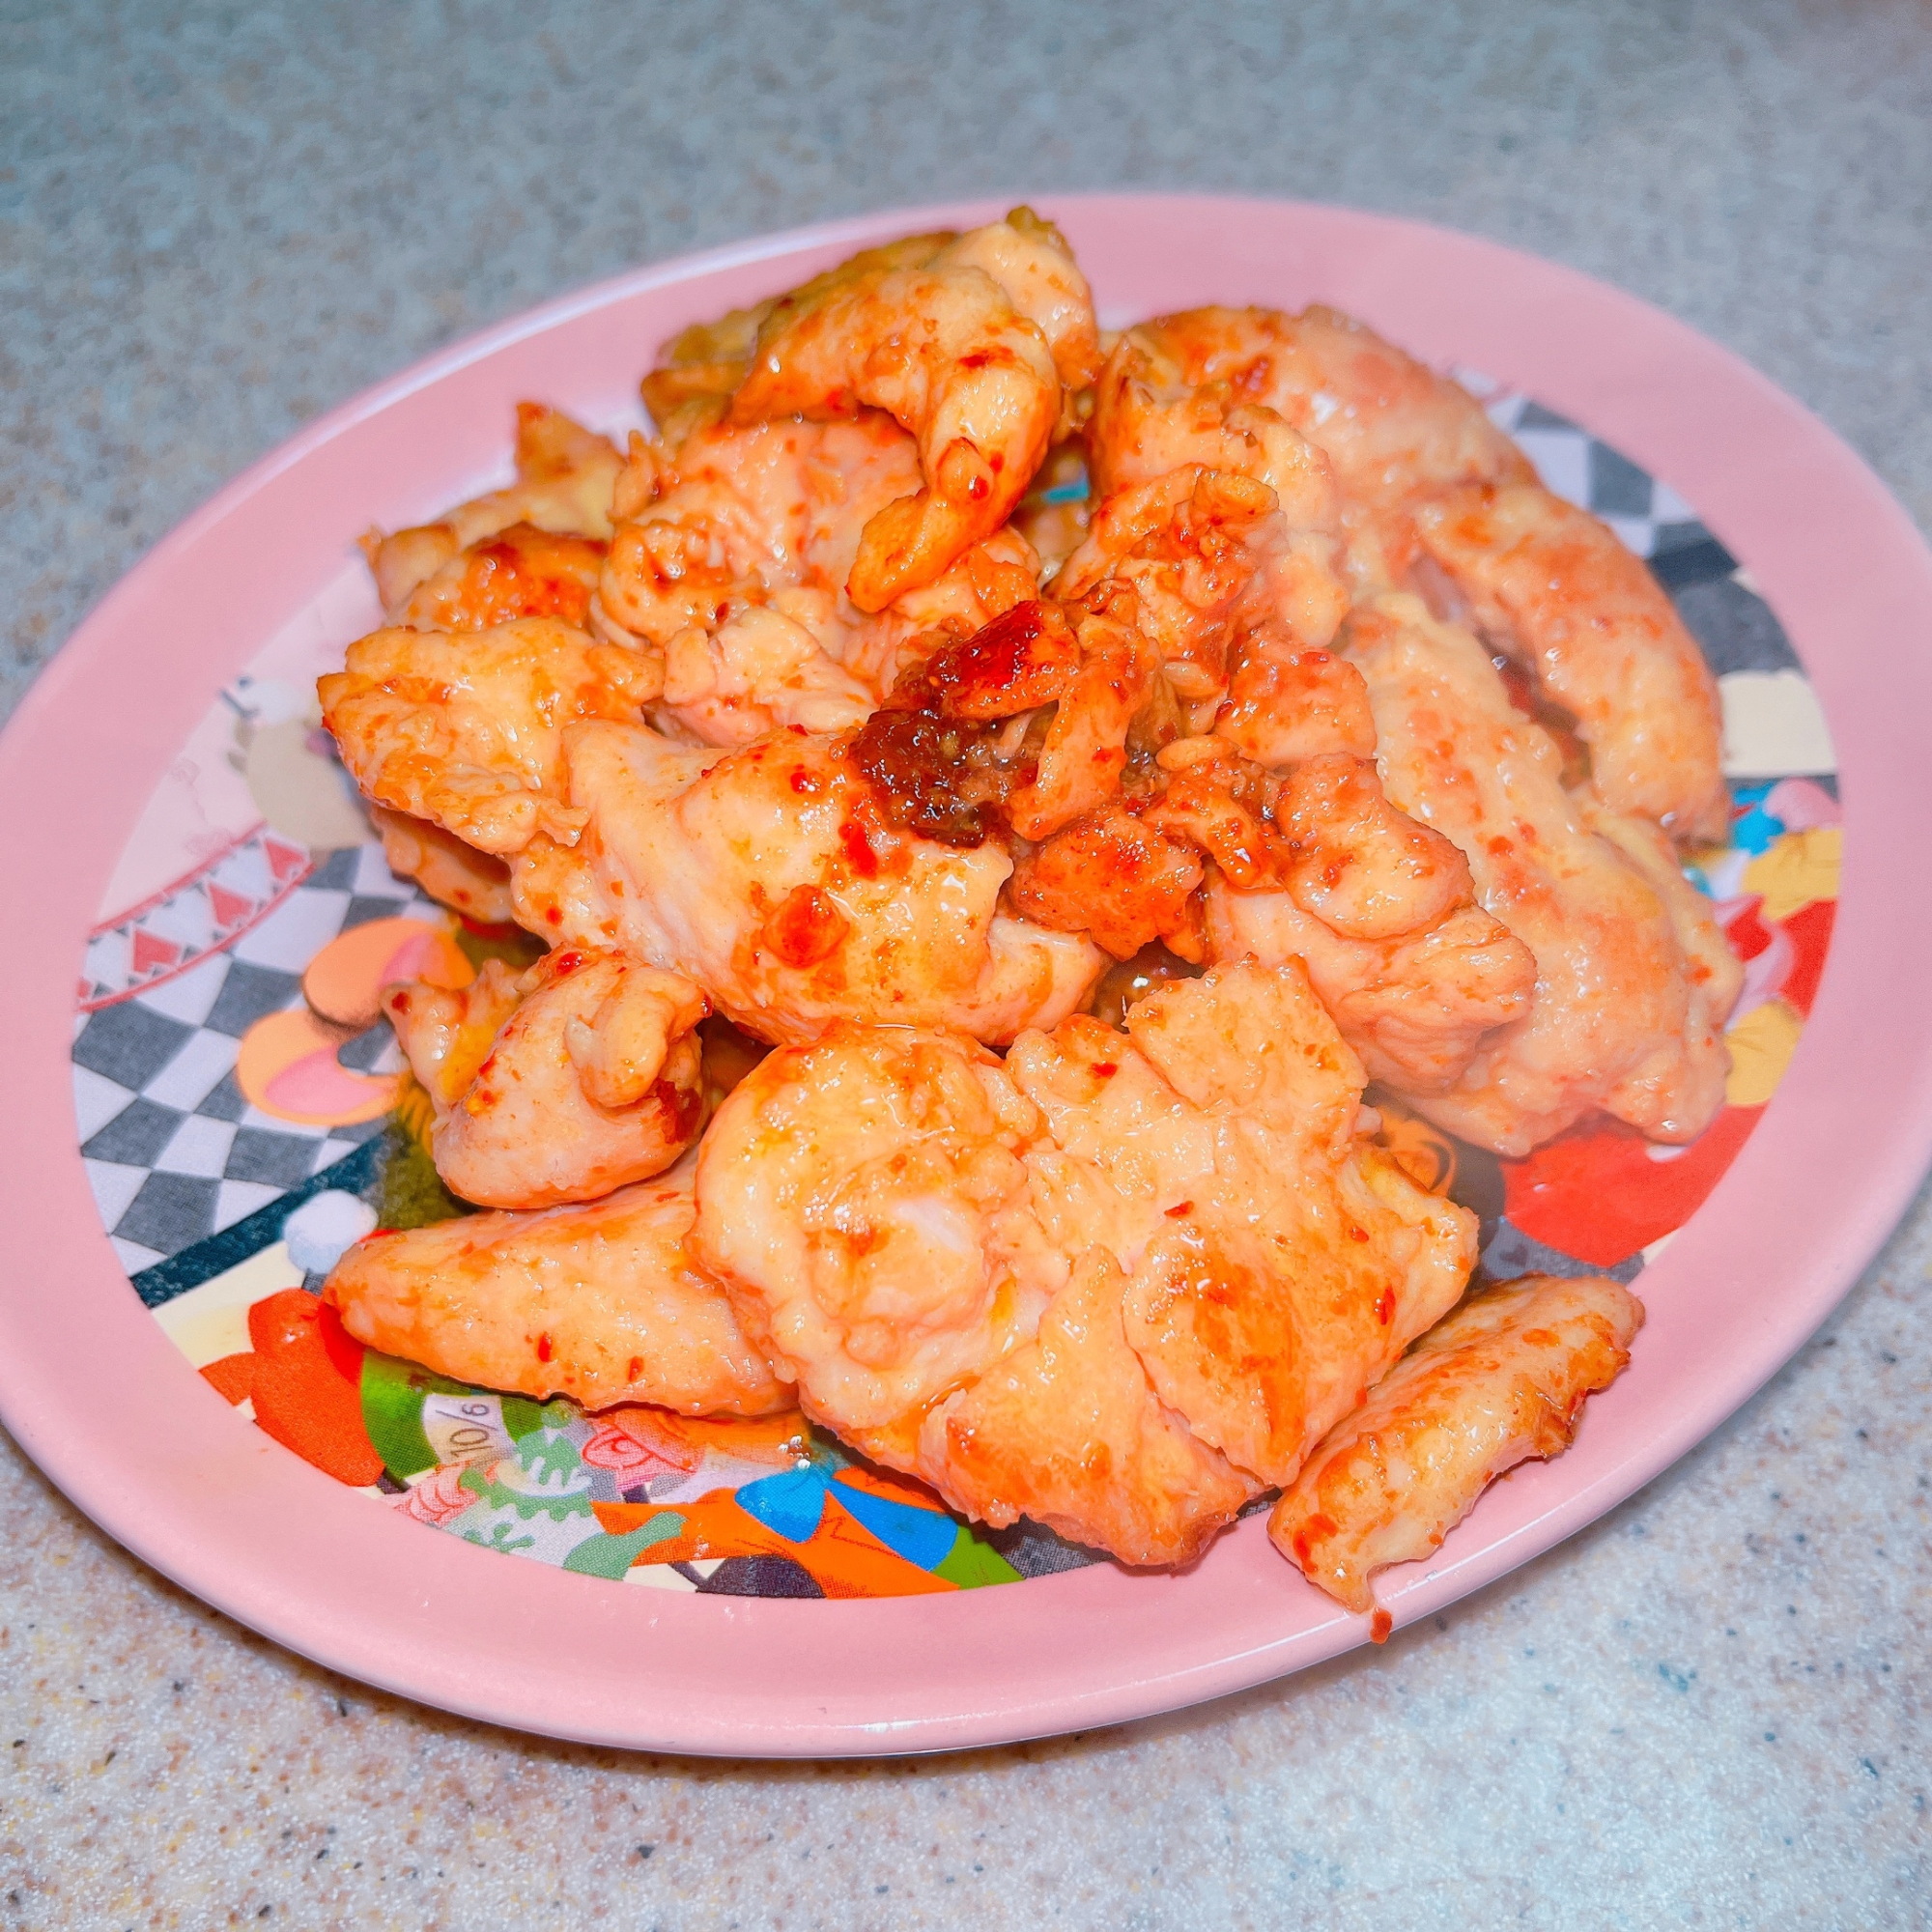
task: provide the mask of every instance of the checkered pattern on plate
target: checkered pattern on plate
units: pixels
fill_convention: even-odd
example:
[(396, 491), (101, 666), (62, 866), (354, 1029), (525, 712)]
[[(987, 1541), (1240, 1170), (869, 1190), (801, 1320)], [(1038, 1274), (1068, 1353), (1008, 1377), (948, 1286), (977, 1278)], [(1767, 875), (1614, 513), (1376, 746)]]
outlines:
[[(101, 1219), (126, 1268), (134, 1273), (231, 1225), (288, 1192), (383, 1130), (381, 1120), (346, 1127), (311, 1127), (266, 1114), (248, 1104), (234, 1077), (242, 1037), (263, 1014), (301, 1007), (300, 973), (318, 951), (344, 930), (372, 920), (406, 915), (440, 917), (439, 910), (389, 872), (379, 844), (334, 852), (230, 943), (179, 973), (79, 1016), (72, 1050), (75, 1103), (83, 1156)], [(342, 1065), (367, 1073), (400, 1066), (387, 1024), (380, 1023), (340, 1050)]]

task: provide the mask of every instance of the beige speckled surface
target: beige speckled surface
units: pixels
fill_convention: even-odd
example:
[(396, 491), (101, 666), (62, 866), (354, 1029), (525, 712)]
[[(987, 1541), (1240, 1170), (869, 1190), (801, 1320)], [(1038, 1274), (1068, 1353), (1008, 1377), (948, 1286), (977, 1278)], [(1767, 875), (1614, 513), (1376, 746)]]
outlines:
[[(1911, 3), (1281, 7), (728, 6), (43, 7), (0, 3), (0, 494), (6, 701), (131, 559), (218, 483), (319, 410), (443, 339), (633, 261), (861, 207), (1009, 187), (1200, 185), (1347, 200), (1447, 220), (1607, 274), (1737, 348), (1834, 423), (1927, 526), (1932, 516), (1932, 15)], [(1924, 1650), (1932, 1594), (1932, 1381), (1924, 1337), (1932, 1210), (1925, 1200), (1822, 1336), (1723, 1432), (1595, 1529), (1388, 1648), (1166, 1721), (1024, 1748), (900, 1765), (777, 1769), (636, 1758), (543, 1744), (427, 1713), (317, 1671), (207, 1611), (103, 1542), (0, 1439), (0, 1928), (226, 1926), (1919, 1926), (1932, 1921)]]

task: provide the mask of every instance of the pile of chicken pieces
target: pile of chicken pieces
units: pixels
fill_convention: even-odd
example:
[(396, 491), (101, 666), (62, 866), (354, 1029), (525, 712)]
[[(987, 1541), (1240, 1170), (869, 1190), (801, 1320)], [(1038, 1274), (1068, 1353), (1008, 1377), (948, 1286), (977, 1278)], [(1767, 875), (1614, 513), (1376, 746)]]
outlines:
[(493, 962), (469, 988), (391, 987), (384, 1006), (434, 1109), (433, 1156), (451, 1190), (489, 1212), (358, 1244), (326, 1291), (359, 1340), (480, 1385), (713, 1414), (804, 1413), (992, 1526), (1026, 1517), (1133, 1565), (1183, 1564), (1268, 1490), (1276, 1547), (1350, 1609), (1371, 1608), (1370, 1572), (1429, 1553), (1501, 1468), (1564, 1447), (1584, 1399), (1622, 1370), (1642, 1307), (1613, 1281), (1531, 1278), (1468, 1296), (1476, 1218), (1423, 1189), (1379, 1144), (1369, 1082), (1456, 1136), (1515, 1156), (1600, 1110), (1664, 1143), (1694, 1139), (1721, 1104), (1739, 968), (1676, 850), (1725, 826), (1716, 685), (1663, 592), (1605, 526), (1543, 490), (1523, 456), (1465, 392), (1336, 311), (1202, 308), (1102, 336), (1086, 281), (1059, 231), (1024, 209), (979, 231), (907, 238), (671, 341), (641, 387), (659, 436), (617, 449), (549, 409), (523, 407), (514, 485), (367, 545), (388, 620), (319, 684), (326, 720), (400, 870), (474, 922), (515, 920), (551, 949), (525, 974)]

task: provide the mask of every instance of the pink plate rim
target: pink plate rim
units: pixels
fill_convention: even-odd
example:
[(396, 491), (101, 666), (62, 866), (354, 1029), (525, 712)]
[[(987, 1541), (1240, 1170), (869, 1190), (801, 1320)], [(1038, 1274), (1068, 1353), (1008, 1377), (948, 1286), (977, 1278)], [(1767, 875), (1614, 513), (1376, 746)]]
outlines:
[[(988, 200), (839, 221), (663, 263), (575, 293), (443, 350), (331, 412), (224, 488), (118, 582), (42, 674), (0, 741), (0, 822), (59, 826), (51, 856), (16, 838), (0, 857), (11, 904), (38, 904), (43, 942), (14, 956), (1, 1042), (10, 1104), (0, 1121), (0, 1217), (15, 1234), (0, 1298), (0, 1418), (51, 1481), (128, 1549), (224, 1612), (329, 1668), (474, 1719), (603, 1745), (764, 1757), (894, 1753), (977, 1746), (1118, 1722), (1216, 1697), (1307, 1666), (1364, 1641), (1368, 1626), (1320, 1598), (1270, 1551), (1260, 1520), (1245, 1521), (1188, 1575), (1131, 1577), (1109, 1566), (947, 1597), (809, 1603), (677, 1595), (580, 1577), (425, 1533), (335, 1484), (242, 1421), (194, 1374), (131, 1293), (100, 1228), (77, 1151), (68, 1054), (79, 953), (128, 830), (215, 687), (336, 569), (356, 530), (423, 515), (496, 460), (517, 396), (610, 408), (668, 333), (895, 233), (991, 219), (1009, 204)], [(1383, 1600), (1402, 1626), (1519, 1567), (1625, 1499), (1717, 1427), (1786, 1361), (1833, 1309), (1900, 1216), (1932, 1155), (1932, 1025), (1894, 991), (1926, 934), (1932, 881), (1917, 737), (1932, 707), (1932, 554), (1880, 482), (1822, 423), (1734, 355), (1652, 306), (1573, 270), (1451, 230), (1332, 207), (1188, 194), (1046, 195), (1114, 318), (1208, 300), (1334, 301), (1436, 362), (1477, 367), (1594, 430), (1684, 495), (1750, 572), (1789, 631), (1821, 698), (1838, 748), (1849, 850), (1835, 939), (1809, 1027), (1776, 1102), (1714, 1197), (1642, 1277), (1651, 1319), (1629, 1375), (1592, 1407), (1571, 1454), (1494, 1490), (1431, 1563), (1385, 1574)]]

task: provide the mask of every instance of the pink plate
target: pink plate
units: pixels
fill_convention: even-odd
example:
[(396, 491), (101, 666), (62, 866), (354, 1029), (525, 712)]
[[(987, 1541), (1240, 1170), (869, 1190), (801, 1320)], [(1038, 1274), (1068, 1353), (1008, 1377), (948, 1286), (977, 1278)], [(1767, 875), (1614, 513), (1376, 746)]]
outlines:
[[(627, 411), (653, 350), (679, 327), (797, 282), (854, 249), (902, 232), (992, 219), (1005, 204), (981, 203), (850, 220), (638, 271), (476, 336), (340, 408), (231, 484), (122, 581), (44, 671), (0, 744), (0, 823), (58, 827), (57, 864), (27, 835), (6, 847), (7, 903), (36, 906), (37, 942), (11, 964), (0, 1204), (16, 1258), (0, 1292), (0, 1417), (54, 1482), (128, 1549), (231, 1615), (332, 1668), (474, 1718), (602, 1744), (761, 1756), (894, 1752), (971, 1746), (1119, 1721), (1216, 1696), (1308, 1665), (1366, 1640), (1367, 1627), (1300, 1582), (1250, 1519), (1186, 1576), (1131, 1576), (1103, 1564), (1006, 1588), (873, 1601), (790, 1602), (631, 1590), (467, 1547), (373, 1507), (237, 1419), (128, 1291), (75, 1154), (69, 1062), (77, 960), (140, 810), (215, 690), (336, 578), (356, 531), (411, 522), (464, 495), (497, 464), (513, 403), (536, 395), (598, 422)], [(1733, 356), (1655, 309), (1576, 273), (1453, 232), (1327, 208), (1196, 197), (1051, 198), (1111, 322), (1210, 300), (1339, 304), (1437, 364), (1478, 368), (1591, 428), (1691, 501), (1784, 621), (1829, 717), (1843, 778), (1851, 859), (1830, 967), (1778, 1098), (1715, 1194), (1642, 1277), (1650, 1319), (1628, 1375), (1593, 1405), (1573, 1452), (1492, 1492), (1432, 1563), (1387, 1573), (1382, 1595), (1399, 1625), (1435, 1611), (1526, 1561), (1630, 1495), (1721, 1422), (1794, 1352), (1842, 1295), (1901, 1213), (1932, 1152), (1932, 1030), (1901, 987), (1932, 906), (1932, 843), (1922, 836), (1920, 726), (1932, 711), (1932, 555), (1871, 472), (1819, 422)]]

